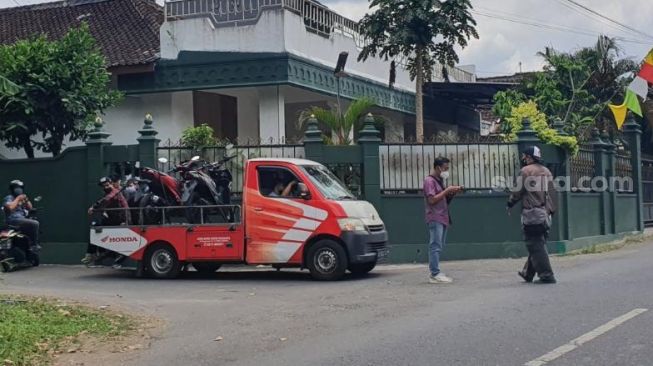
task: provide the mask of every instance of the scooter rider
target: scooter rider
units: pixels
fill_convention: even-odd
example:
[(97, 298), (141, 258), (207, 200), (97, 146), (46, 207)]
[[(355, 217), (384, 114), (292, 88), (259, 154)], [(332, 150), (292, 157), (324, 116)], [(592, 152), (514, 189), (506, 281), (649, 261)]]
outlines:
[(35, 220), (28, 218), (29, 212), (33, 207), (28, 197), (24, 192), (24, 183), (19, 180), (12, 180), (9, 185), (10, 194), (3, 199), (3, 207), (6, 217), (6, 223), (11, 226), (16, 226), (19, 230), (30, 238), (30, 244), (34, 250), (40, 249), (39, 242), (39, 222)]

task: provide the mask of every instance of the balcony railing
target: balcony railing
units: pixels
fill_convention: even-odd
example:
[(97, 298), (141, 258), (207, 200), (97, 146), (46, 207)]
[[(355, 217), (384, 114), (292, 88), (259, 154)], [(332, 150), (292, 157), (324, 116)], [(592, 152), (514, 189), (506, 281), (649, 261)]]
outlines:
[(311, 0), (172, 0), (165, 3), (166, 20), (172, 20), (205, 16), (211, 17), (216, 26), (231, 26), (255, 23), (259, 18), (262, 12), (267, 9), (286, 9), (303, 17), (306, 27), (314, 32), (327, 37), (335, 32), (347, 35), (355, 39), (360, 40), (358, 29), (358, 23), (334, 12), (325, 6)]
[[(327, 38), (334, 34), (341, 34), (352, 38), (359, 48), (363, 47), (365, 42), (359, 31), (359, 23), (336, 13), (325, 6), (312, 0), (167, 0), (165, 4), (165, 16), (167, 21), (190, 18), (203, 17), (209, 17), (216, 27), (233, 26), (255, 24), (260, 17), (263, 11), (270, 9), (285, 9), (302, 17), (307, 30)], [(448, 68), (449, 75), (461, 82), (474, 82), (474, 75), (458, 68)], [(438, 77), (442, 70), (435, 70), (434, 76)], [(404, 63), (399, 59), (400, 64)]]

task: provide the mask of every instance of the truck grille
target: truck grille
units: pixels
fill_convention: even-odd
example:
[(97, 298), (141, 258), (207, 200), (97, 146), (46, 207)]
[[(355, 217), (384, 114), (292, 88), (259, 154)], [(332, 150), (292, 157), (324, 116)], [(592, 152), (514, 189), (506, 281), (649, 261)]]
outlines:
[(375, 232), (379, 232), (384, 230), (384, 225), (382, 224), (380, 225), (368, 225), (367, 227), (369, 231), (373, 233)]
[(368, 252), (377, 252), (381, 250), (385, 250), (386, 248), (386, 243), (384, 242), (380, 242), (382, 243), (367, 243), (367, 248)]
[(387, 247), (385, 242), (382, 242), (378, 243), (367, 243), (366, 248), (368, 253), (372, 252), (376, 252), (377, 254), (377, 260), (380, 262), (384, 262), (387, 258), (388, 252)]

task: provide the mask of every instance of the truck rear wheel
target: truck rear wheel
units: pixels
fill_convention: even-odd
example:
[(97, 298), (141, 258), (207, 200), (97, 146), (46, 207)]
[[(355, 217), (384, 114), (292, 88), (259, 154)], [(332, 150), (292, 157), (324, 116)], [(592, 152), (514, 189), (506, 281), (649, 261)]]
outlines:
[(365, 263), (350, 264), (349, 269), (350, 272), (355, 275), (364, 275), (368, 273), (374, 269), (376, 265), (376, 261), (373, 262)]
[(218, 263), (208, 262), (192, 262), (193, 266), (197, 272), (204, 274), (210, 274), (216, 272), (221, 266), (222, 265)]
[(348, 261), (346, 252), (343, 247), (334, 241), (330, 240), (321, 240), (309, 248), (306, 258), (306, 265), (310, 272), (313, 279), (324, 281), (332, 281), (341, 279), (345, 273)]
[(180, 271), (181, 267), (175, 250), (169, 244), (156, 244), (149, 249), (146, 256), (145, 263), (147, 267), (147, 272), (151, 277), (158, 278), (176, 278)]

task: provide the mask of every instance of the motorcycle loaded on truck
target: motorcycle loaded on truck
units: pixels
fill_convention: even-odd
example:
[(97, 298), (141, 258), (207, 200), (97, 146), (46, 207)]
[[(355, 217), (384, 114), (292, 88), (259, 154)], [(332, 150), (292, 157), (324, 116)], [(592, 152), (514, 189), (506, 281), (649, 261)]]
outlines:
[[(271, 265), (275, 267), (292, 267), (307, 268), (315, 280), (338, 280), (348, 271), (361, 275), (372, 270), (379, 261), (387, 256), (387, 231), (376, 210), (370, 203), (356, 199), (340, 181), (323, 165), (309, 160), (280, 159), (251, 159), (245, 164), (242, 206), (226, 203), (224, 191), (230, 192), (231, 174), (228, 174), (228, 185), (224, 182), (227, 176), (223, 169), (217, 169), (216, 164), (189, 164), (179, 169), (187, 180), (194, 180), (194, 184), (175, 182), (173, 177), (145, 167), (152, 187), (170, 206), (142, 207), (136, 210), (155, 210), (160, 218), (157, 223), (115, 227), (97, 226), (90, 229), (90, 244), (130, 257), (138, 263), (137, 274), (160, 278), (175, 278), (185, 266), (191, 264), (199, 272), (213, 273), (225, 264)], [(208, 186), (206, 199), (197, 198), (200, 191), (195, 187), (200, 184)], [(157, 186), (156, 178), (164, 183)], [(218, 182), (212, 187), (210, 181)]]

